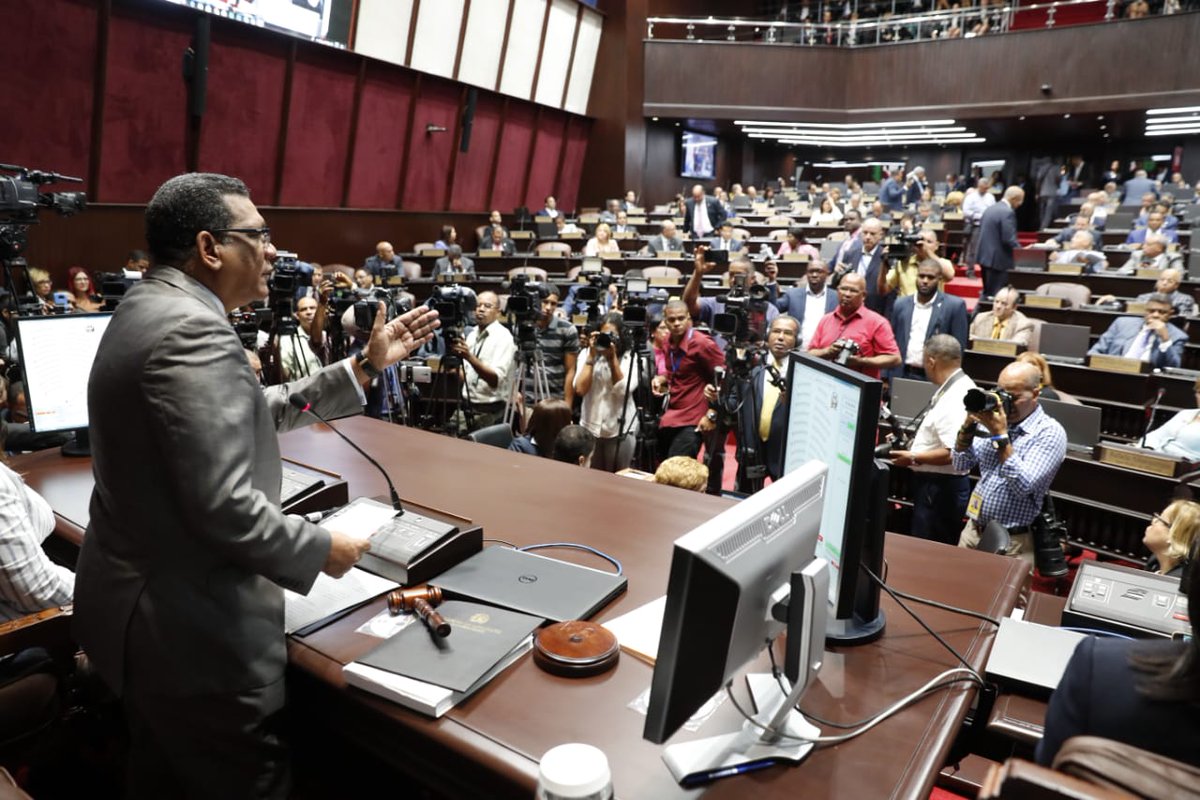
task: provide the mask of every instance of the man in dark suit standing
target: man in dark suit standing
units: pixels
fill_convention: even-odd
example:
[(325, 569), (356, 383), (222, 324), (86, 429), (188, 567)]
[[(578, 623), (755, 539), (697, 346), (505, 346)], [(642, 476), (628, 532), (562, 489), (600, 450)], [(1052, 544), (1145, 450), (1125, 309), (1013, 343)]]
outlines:
[(885, 305), (884, 288), (882, 278), (886, 273), (883, 264), (884, 249), (881, 243), (884, 230), (882, 222), (876, 218), (869, 218), (861, 224), (858, 239), (854, 241), (845, 249), (841, 261), (835, 265), (831, 285), (836, 288), (844, 275), (856, 273), (864, 278), (866, 285), (866, 307), (882, 315)]
[(692, 187), (691, 196), (685, 202), (685, 211), (683, 225), (683, 231), (691, 235), (692, 239), (699, 240), (711, 237), (726, 218), (726, 214), (720, 203), (714, 198), (706, 196), (703, 185), (697, 184)]
[(739, 409), (739, 455), (749, 463), (739, 462), (738, 485), (742, 491), (753, 491), (762, 487), (762, 481), (746, 475), (747, 468), (757, 463), (765, 466), (767, 475), (776, 481), (783, 475), (784, 445), (786, 438), (787, 396), (776, 382), (780, 378), (787, 380), (789, 353), (798, 346), (799, 322), (791, 316), (781, 315), (772, 322), (766, 338), (767, 350), (762, 364), (752, 369), (748, 380), (742, 389), (749, 394), (742, 397)]
[(800, 327), (797, 339), (799, 347), (806, 348), (822, 317), (833, 310), (837, 306), (838, 300), (836, 291), (828, 285), (829, 272), (827, 266), (820, 260), (809, 262), (806, 271), (806, 285), (790, 288), (777, 299), (776, 304), (781, 313), (787, 314), (796, 319)]
[(323, 368), (310, 378), (262, 390), (225, 313), (268, 295), (268, 279), (276, 253), (267, 228), (241, 180), (208, 173), (174, 177), (157, 190), (146, 209), (146, 232), (155, 267), (125, 297), (101, 341), (89, 383), (89, 410), (95, 486), (90, 505), (90, 523), (78, 558), (74, 632), (108, 686), (121, 696), (132, 738), (126, 793), (133, 797), (285, 797), (288, 791), (287, 752), (280, 738), (285, 669), (284, 588), (307, 594), (321, 573), (339, 578), (363, 555), (369, 543), (280, 511), (281, 461), (275, 432), (308, 424), (314, 417), (290, 406), (289, 394), (302, 393), (326, 416), (361, 413), (364, 384), (430, 338), (437, 314), (422, 307), (385, 324), (382, 304), (363, 354)]
[(1007, 273), (1013, 267), (1013, 251), (1018, 248), (1016, 210), (1024, 201), (1024, 192), (1020, 187), (1010, 186), (1005, 191), (1002, 200), (987, 209), (983, 214), (980, 224), (977, 258), (983, 270), (983, 295), (990, 298), (1008, 283)]
[(915, 294), (902, 297), (897, 300), (891, 314), (891, 324), (902, 359), (902, 365), (894, 370), (889, 377), (900, 377), (923, 380), (928, 379), (925, 370), (925, 342), (936, 334), (950, 334), (965, 349), (968, 342), (968, 317), (965, 303), (961, 298), (941, 292), (938, 287), (941, 276), (941, 265), (933, 259), (927, 259), (918, 265)]

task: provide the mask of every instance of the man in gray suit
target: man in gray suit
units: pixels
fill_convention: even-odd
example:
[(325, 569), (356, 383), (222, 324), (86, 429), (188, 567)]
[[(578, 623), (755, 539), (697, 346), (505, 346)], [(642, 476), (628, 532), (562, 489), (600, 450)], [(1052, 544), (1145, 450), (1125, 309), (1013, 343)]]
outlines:
[(102, 340), (89, 382), (89, 410), (95, 482), (88, 528), (77, 565), (75, 635), (110, 688), (121, 695), (132, 738), (126, 793), (134, 797), (284, 797), (288, 791), (287, 752), (279, 736), (286, 658), (283, 624), (284, 588), (307, 594), (321, 572), (339, 578), (360, 558), (368, 543), (280, 512), (281, 464), (276, 432), (312, 422), (313, 417), (288, 405), (289, 393), (303, 393), (327, 417), (361, 412), (363, 383), (428, 339), (437, 324), (435, 313), (420, 308), (385, 324), (381, 307), (363, 355), (324, 368), (308, 379), (262, 390), (226, 317), (228, 311), (266, 296), (275, 253), (268, 230), (241, 180), (210, 174), (187, 174), (166, 181), (146, 207), (146, 232), (155, 267), (126, 296)]

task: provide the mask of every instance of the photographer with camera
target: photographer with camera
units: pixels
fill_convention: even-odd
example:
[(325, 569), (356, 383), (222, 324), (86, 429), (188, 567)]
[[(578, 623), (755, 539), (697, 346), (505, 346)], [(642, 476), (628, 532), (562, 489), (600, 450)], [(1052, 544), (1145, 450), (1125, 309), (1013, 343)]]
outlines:
[(937, 264), (939, 270), (938, 283), (939, 287), (955, 277), (955, 271), (951, 262), (947, 259), (940, 257), (937, 252), (940, 245), (936, 231), (923, 230), (910, 235), (909, 239), (910, 251), (906, 259), (896, 261), (888, 272), (886, 278), (886, 287), (889, 292), (895, 292), (899, 298), (913, 295), (917, 290), (917, 280), (918, 266), (927, 261)]
[(694, 458), (698, 455), (703, 436), (716, 428), (716, 412), (710, 409), (705, 394), (705, 386), (714, 383), (715, 373), (725, 362), (724, 351), (711, 337), (694, 329), (687, 305), (682, 300), (672, 300), (666, 305), (663, 318), (669, 333), (666, 345), (666, 372), (655, 376), (653, 383), (654, 392), (659, 395), (669, 395), (667, 406), (659, 423), (659, 453), (662, 458), (684, 455)]
[(629, 389), (628, 382), (634, 371), (634, 355), (630, 350), (628, 338), (625, 333), (623, 316), (617, 312), (606, 316), (596, 330), (586, 338), (586, 349), (582, 350), (574, 382), (574, 390), (581, 398), (580, 423), (596, 437), (596, 445), (591, 464), (592, 468), (613, 472), (629, 467), (632, 460), (636, 438), (633, 434), (637, 430), (638, 417), (633, 394)]
[[(517, 343), (527, 354), (531, 348), (541, 357), (525, 358), (517, 378), (521, 383), (523, 401), (528, 406), (547, 398), (564, 399), (569, 406), (573, 406), (575, 393), (573, 384), (580, 347), (579, 330), (571, 323), (557, 315), (561, 294), (558, 285), (547, 283), (522, 289), (514, 282), (512, 297), (526, 291), (531, 300), (531, 305), (538, 310), (531, 327), (527, 320), (516, 317)], [(544, 397), (539, 394), (539, 371), (544, 377)]]
[(332, 291), (332, 285), (323, 287), (320, 299), (305, 297), (295, 301), (295, 317), (299, 327), (292, 335), (281, 336), (278, 341), (281, 368), (284, 380), (292, 380), (313, 375), (324, 366), (326, 344), (323, 330), (329, 296)]
[(475, 311), (476, 327), (463, 339), (455, 339), (450, 346), (450, 352), (463, 360), (463, 399), (468, 408), (456, 411), (450, 425), (462, 434), (498, 423), (503, 416), (508, 387), (508, 377), (517, 351), (512, 334), (500, 321), (500, 300), (494, 292), (486, 291), (478, 295)]
[(889, 455), (894, 465), (912, 469), (910, 496), (913, 501), (911, 535), (948, 544), (957, 544), (970, 492), (970, 482), (965, 471), (955, 470), (952, 461), (952, 451), (962, 419), (963, 397), (977, 385), (962, 370), (962, 346), (957, 338), (946, 334), (936, 334), (924, 343), (924, 370), (929, 379), (937, 388), (924, 409), (916, 415), (910, 427), (914, 432), (910, 440), (894, 442)]
[(1053, 479), (1066, 456), (1067, 438), (1063, 427), (1040, 407), (1041, 374), (1035, 365), (1014, 361), (1000, 372), (995, 391), (972, 390), (964, 395), (965, 418), (956, 438), (952, 460), (953, 468), (964, 473), (977, 466), (981, 477), (967, 504), (968, 519), (957, 545), (973, 548), (978, 546), (982, 532), (989, 523), (996, 522), (1007, 529), (1011, 537), (1008, 555), (1019, 555), (1029, 561), (1038, 560), (1038, 570), (1047, 575), (1057, 571), (1043, 566), (1056, 556), (1060, 564), (1063, 554), (1057, 542), (1043, 535), (1043, 505)]
[(844, 276), (837, 288), (839, 306), (822, 318), (808, 346), (809, 353), (819, 358), (830, 360), (874, 378), (878, 379), (882, 370), (897, 366), (901, 363), (901, 356), (888, 320), (864, 305), (867, 293), (866, 280), (861, 274), (851, 273)]

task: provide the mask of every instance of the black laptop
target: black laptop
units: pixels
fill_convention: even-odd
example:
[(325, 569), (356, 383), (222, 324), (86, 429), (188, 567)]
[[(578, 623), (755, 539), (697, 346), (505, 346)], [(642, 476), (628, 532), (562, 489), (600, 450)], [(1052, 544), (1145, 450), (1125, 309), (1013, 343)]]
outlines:
[(1045, 411), (1062, 425), (1066, 431), (1069, 449), (1079, 451), (1089, 451), (1099, 442), (1101, 426), (1101, 409), (1097, 407), (1042, 398), (1038, 401)]
[(1084, 364), (1090, 344), (1090, 328), (1086, 326), (1044, 323), (1040, 330), (1038, 350), (1048, 361), (1071, 364)]
[(430, 581), (448, 594), (531, 614), (553, 621), (588, 619), (628, 587), (625, 576), (502, 546), (490, 546)]

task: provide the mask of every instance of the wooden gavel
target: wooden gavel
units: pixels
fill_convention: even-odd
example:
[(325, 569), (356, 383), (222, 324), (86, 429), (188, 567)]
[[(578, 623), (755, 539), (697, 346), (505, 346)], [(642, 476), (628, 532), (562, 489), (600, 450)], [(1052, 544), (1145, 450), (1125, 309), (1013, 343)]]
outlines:
[(415, 613), (437, 637), (445, 638), (451, 634), (451, 625), (433, 608), (442, 602), (442, 589), (432, 586), (422, 588), (391, 591), (387, 596), (387, 604), (390, 614), (397, 615), (403, 612)]

